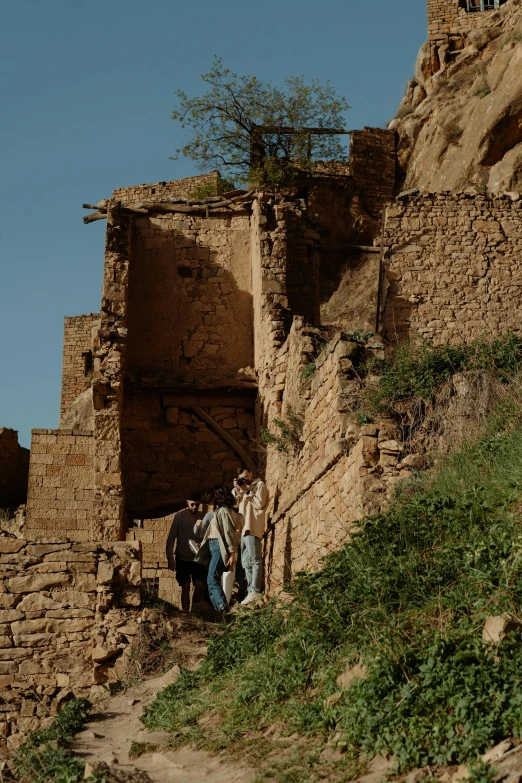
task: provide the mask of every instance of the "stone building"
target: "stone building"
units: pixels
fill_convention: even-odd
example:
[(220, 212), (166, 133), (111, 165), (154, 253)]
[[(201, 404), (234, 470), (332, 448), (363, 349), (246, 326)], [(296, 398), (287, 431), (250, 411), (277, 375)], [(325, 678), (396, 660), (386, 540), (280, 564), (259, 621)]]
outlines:
[(451, 36), (455, 36), (462, 33), (498, 24), (499, 18), (497, 13), (504, 4), (512, 0), (428, 0), (428, 38), (432, 41), (444, 40)]
[[(116, 190), (111, 198), (100, 202), (98, 217), (108, 220), (101, 313), (65, 318), (61, 428), (33, 431), (26, 528), (29, 539), (58, 533), (74, 541), (141, 540), (146, 578), (161, 580), (161, 595), (175, 594), (173, 575), (166, 570), (164, 544), (172, 513), (183, 506), (187, 493), (232, 480), (239, 463), (248, 463), (257, 471), (259, 426), (280, 410), (278, 389), (270, 370), (297, 317), (316, 328), (328, 315), (328, 304), (346, 276), (366, 259), (380, 256), (371, 248), (381, 229), (383, 210), (395, 193), (395, 133), (369, 128), (352, 133), (349, 165), (309, 177), (283, 195), (239, 191), (221, 199), (196, 202), (189, 198), (197, 187), (216, 180), (217, 175)], [(377, 285), (366, 292), (366, 312), (376, 313)], [(338, 306), (335, 315), (339, 324), (347, 314)]]

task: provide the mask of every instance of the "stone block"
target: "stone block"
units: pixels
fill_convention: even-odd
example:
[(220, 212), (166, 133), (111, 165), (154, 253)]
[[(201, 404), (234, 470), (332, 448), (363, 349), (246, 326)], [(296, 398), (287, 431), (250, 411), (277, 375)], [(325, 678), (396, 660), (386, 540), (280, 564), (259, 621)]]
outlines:
[(49, 574), (33, 574), (25, 576), (12, 578), (8, 580), (8, 584), (9, 590), (13, 593), (30, 593), (48, 590), (54, 587), (66, 585), (70, 583), (70, 579), (67, 574), (57, 573)]

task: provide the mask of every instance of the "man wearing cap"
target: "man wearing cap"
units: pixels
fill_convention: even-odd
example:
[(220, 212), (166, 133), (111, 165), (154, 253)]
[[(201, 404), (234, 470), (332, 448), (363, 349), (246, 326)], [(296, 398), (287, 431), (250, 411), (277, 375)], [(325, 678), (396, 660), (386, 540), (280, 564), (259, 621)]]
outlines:
[[(194, 587), (192, 605), (199, 603), (203, 600), (206, 577), (206, 567), (194, 561), (194, 554), (188, 542), (194, 537), (194, 526), (199, 518), (200, 497), (195, 493), (191, 493), (186, 500), (186, 508), (175, 514), (166, 543), (166, 556), (169, 569), (176, 572), (176, 579), (182, 590), (181, 602), (184, 613), (190, 612), (190, 593), (191, 581)], [(174, 546), (176, 542), (175, 552)]]

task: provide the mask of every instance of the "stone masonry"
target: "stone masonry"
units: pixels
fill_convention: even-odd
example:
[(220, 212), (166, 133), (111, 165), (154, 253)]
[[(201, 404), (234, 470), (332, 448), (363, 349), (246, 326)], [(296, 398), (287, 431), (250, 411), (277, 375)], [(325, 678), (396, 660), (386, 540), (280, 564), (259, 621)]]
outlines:
[(61, 418), (77, 397), (83, 392), (91, 387), (93, 372), (93, 356), (92, 352), (94, 333), (100, 326), (100, 317), (98, 313), (72, 317), (65, 317), (64, 323), (63, 364), (60, 414)]
[(467, 12), (466, 0), (428, 0), (428, 37), (430, 41), (444, 41), (450, 36), (467, 33), (473, 30), (495, 26), (498, 26), (502, 18), (502, 7), (505, 3), (508, 7), (513, 0), (499, 0), (499, 10), (494, 9), (482, 11)]
[(388, 248), (385, 261), (387, 284), (387, 291), (384, 314), (384, 332), (388, 341), (404, 340), (416, 332), (438, 344), (467, 341), (484, 333), (491, 334), (504, 333), (509, 329), (519, 332), (522, 312), (522, 266), (520, 260), (522, 245), (522, 201), (517, 193), (496, 197), (467, 193), (457, 194), (413, 194), (387, 208), (384, 241)]
[(140, 603), (141, 553), (139, 543), (75, 543), (54, 537), (37, 543), (13, 538), (0, 538), (0, 745), (14, 749), (20, 745), (25, 735), (36, 728), (74, 694), (94, 697), (98, 686), (120, 678), (125, 664), (125, 652), (138, 630), (136, 610)]

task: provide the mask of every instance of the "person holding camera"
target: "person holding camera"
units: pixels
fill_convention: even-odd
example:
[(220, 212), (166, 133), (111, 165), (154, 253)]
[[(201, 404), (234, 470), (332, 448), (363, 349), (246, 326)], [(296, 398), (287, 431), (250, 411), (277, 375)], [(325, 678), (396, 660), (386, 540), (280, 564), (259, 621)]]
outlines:
[[(203, 600), (206, 575), (206, 570), (204, 566), (194, 561), (195, 554), (190, 544), (193, 534), (194, 527), (199, 515), (200, 496), (194, 492), (186, 499), (186, 508), (175, 514), (166, 543), (166, 556), (169, 569), (176, 572), (176, 578), (182, 592), (181, 598), (182, 610), (187, 614), (190, 610), (190, 590), (192, 581), (194, 588), (192, 600), (193, 605), (199, 603)], [(176, 545), (174, 554), (174, 544)]]
[(260, 479), (255, 479), (251, 470), (247, 467), (241, 466), (238, 471), (238, 478), (234, 480), (234, 486), (233, 493), (238, 502), (239, 511), (245, 519), (241, 539), (241, 559), (247, 581), (247, 597), (240, 603), (245, 606), (259, 601), (262, 596), (262, 539), (265, 532), (266, 522), (266, 512), (269, 500), (268, 490), (264, 482)]

